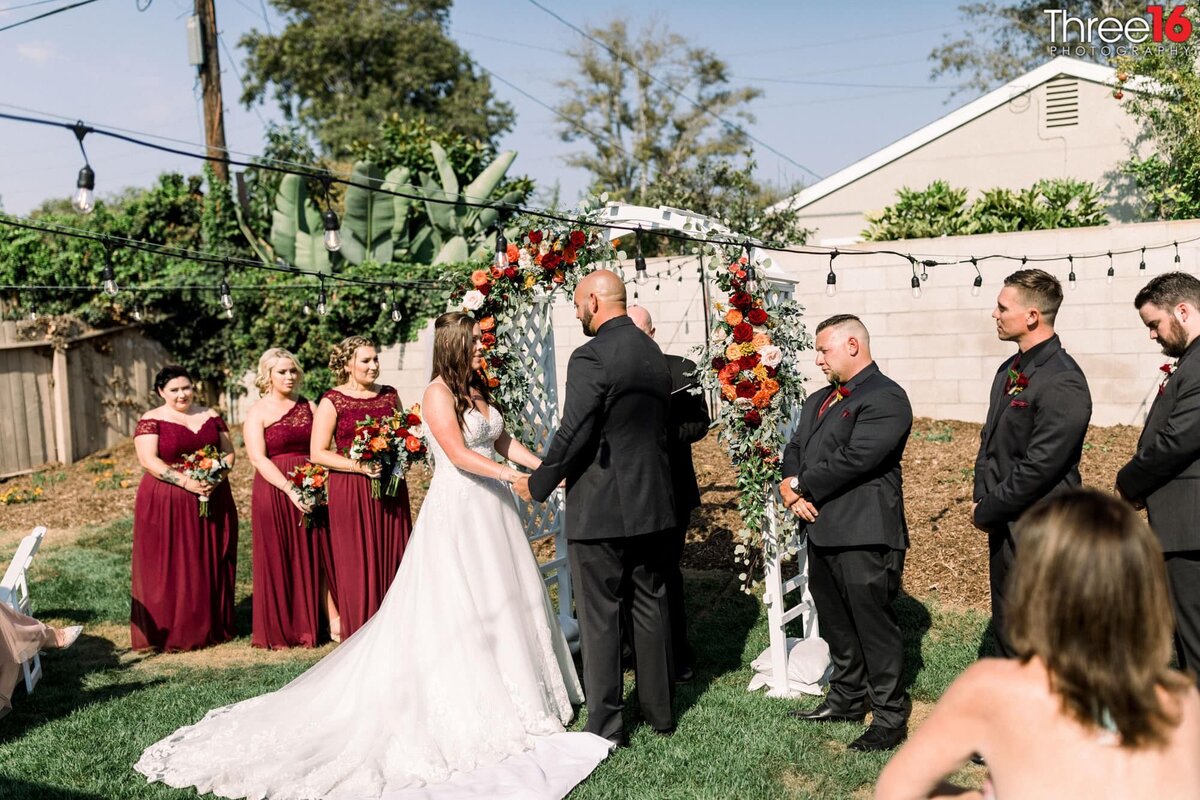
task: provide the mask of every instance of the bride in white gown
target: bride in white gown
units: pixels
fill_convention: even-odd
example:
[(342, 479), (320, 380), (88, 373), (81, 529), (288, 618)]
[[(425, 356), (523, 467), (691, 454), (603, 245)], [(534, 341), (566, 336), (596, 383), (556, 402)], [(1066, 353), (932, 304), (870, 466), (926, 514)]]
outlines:
[(423, 409), (436, 468), (399, 571), (377, 614), (335, 651), (280, 690), (213, 711), (146, 749), (134, 768), (151, 780), (225, 797), (312, 800), (319, 798), (561, 797), (595, 768), (609, 751), (609, 742), (592, 734), (563, 732), (582, 696), (569, 650), (522, 528), (508, 484), (520, 474), (492, 460), (495, 451), (526, 468), (536, 468), (539, 459), (505, 433), (502, 418), (473, 374), (481, 364), (480, 327), (467, 315), (451, 311), (436, 320), (433, 380), (426, 389)]

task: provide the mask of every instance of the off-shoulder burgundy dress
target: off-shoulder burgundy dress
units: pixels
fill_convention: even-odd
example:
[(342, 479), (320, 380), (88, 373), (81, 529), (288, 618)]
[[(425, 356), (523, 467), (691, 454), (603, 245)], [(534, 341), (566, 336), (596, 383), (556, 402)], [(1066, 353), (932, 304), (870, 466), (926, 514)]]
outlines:
[[(200, 518), (198, 496), (182, 488), (162, 481), (148, 473), (144, 474), (136, 494), (132, 543), (131, 636), (132, 648), (173, 651), (190, 650), (228, 641), (235, 636), (234, 593), (237, 552), (238, 518), (228, 480), (218, 485), (210, 495), (208, 517)], [(163, 420), (143, 419), (136, 424), (135, 436), (158, 435), (157, 453), (166, 464), (178, 464), (184, 455), (208, 445), (219, 446), (219, 434), (228, 430), (222, 418), (209, 416), (195, 433), (185, 425)]]
[[(302, 514), (287, 495), (256, 473), (252, 493), (253, 587), (253, 646), (265, 648), (312, 647), (318, 644), (320, 621), (321, 551), (327, 544), (328, 530), (322, 513), (314, 514), (312, 528), (302, 525)], [(266, 455), (284, 475), (308, 460), (313, 417), (308, 401), (302, 398), (277, 421), (264, 428)]]
[[(407, 485), (402, 483), (397, 497), (372, 499), (370, 491), (370, 478), (361, 474), (331, 471), (329, 487), (329, 539), (334, 591), (341, 622), (341, 635), (348, 638), (377, 611), (398, 569), (412, 528)], [(368, 415), (377, 418), (392, 414), (400, 403), (396, 390), (390, 386), (383, 386), (374, 398), (355, 398), (334, 390), (324, 393), (338, 412), (334, 438), (338, 452), (345, 455), (352, 441), (356, 423)]]

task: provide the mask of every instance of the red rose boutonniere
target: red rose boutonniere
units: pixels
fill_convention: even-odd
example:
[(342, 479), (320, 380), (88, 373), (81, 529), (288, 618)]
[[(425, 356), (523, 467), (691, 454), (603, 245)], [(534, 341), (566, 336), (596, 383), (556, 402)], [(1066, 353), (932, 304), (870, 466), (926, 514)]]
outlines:
[(1028, 378), (1022, 373), (1010, 368), (1008, 371), (1008, 384), (1007, 395), (1014, 397), (1022, 392), (1028, 385)]
[(1160, 368), (1164, 375), (1158, 388), (1158, 396), (1164, 394), (1167, 384), (1177, 368), (1178, 362), (1176, 361), (1163, 364)]

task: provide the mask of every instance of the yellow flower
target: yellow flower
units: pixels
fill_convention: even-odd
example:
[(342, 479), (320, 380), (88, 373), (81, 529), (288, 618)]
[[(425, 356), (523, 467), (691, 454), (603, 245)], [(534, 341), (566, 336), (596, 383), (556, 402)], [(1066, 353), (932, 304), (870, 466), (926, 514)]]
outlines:
[(529, 273), (525, 275), (524, 286), (525, 289), (531, 289), (535, 285), (536, 281), (536, 277), (533, 273)]
[(752, 341), (736, 345), (740, 351), (740, 355), (750, 355), (756, 352), (756, 348)]
[(753, 368), (753, 373), (759, 381), (765, 381), (768, 377), (766, 367), (760, 363)]

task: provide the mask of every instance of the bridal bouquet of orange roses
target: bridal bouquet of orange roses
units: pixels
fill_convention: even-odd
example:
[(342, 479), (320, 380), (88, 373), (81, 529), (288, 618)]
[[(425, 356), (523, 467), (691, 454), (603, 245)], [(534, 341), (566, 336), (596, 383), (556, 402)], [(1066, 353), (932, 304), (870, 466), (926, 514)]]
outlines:
[(324, 466), (306, 462), (292, 468), (286, 475), (287, 480), (299, 491), (302, 500), (311, 507), (312, 511), (302, 514), (301, 523), (305, 528), (313, 528), (314, 518), (328, 505), (328, 491), (327, 487), (328, 471)]
[[(181, 473), (190, 478), (212, 486), (219, 484), (224, 478), (229, 469), (228, 464), (224, 461), (222, 453), (213, 445), (206, 446), (192, 453), (186, 454), (181, 462), (177, 467)], [(200, 494), (198, 517), (205, 518), (209, 517), (208, 497)]]

